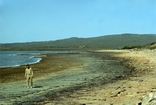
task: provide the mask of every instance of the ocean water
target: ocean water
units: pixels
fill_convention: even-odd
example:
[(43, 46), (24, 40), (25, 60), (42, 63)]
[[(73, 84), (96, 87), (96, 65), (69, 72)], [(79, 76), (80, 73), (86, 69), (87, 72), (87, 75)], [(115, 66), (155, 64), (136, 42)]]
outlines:
[(23, 65), (29, 64), (33, 64), (41, 61), (42, 59), (42, 58), (38, 56), (50, 53), (71, 53), (76, 51), (0, 51), (0, 68), (13, 67)]

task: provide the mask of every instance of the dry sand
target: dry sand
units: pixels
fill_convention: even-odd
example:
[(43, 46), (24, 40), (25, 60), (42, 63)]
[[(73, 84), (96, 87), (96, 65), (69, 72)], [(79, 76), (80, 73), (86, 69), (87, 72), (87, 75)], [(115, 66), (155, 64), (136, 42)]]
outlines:
[[(154, 94), (156, 91), (156, 79), (155, 81), (156, 73), (156, 50), (142, 50), (138, 51), (134, 50), (99, 50), (95, 52), (105, 52), (110, 53), (114, 52), (116, 53), (112, 56), (119, 59), (122, 59), (123, 65), (128, 67), (131, 71), (132, 72), (131, 76), (125, 78), (121, 80), (113, 82), (98, 86), (96, 86), (89, 88), (84, 88), (75, 92), (72, 95), (69, 91), (60, 96), (60, 99), (55, 99), (55, 98), (50, 102), (46, 104), (48, 105), (54, 105), (61, 104), (62, 105), (67, 103), (73, 105), (123, 105), (138, 105), (142, 103), (142, 105), (156, 105), (156, 101), (154, 99), (154, 95), (151, 100), (147, 99), (149, 94), (152, 93)], [(143, 103), (143, 101), (147, 101)], [(144, 97), (146, 96), (147, 98)]]
[[(99, 50), (91, 53), (77, 54), (67, 54), (47, 55), (41, 62), (37, 64), (31, 65), (33, 68), (36, 75), (34, 83), (35, 84), (33, 89), (26, 89), (24, 81), (24, 66), (13, 68), (0, 69), (0, 73), (1, 77), (0, 90), (0, 103), (5, 105), (6, 104), (33, 104), (56, 105), (136, 105), (140, 102), (142, 97), (151, 93), (156, 93), (156, 82), (155, 78), (156, 74), (156, 50), (144, 50), (140, 51), (130, 50)], [(12, 72), (15, 70), (17, 72)]]

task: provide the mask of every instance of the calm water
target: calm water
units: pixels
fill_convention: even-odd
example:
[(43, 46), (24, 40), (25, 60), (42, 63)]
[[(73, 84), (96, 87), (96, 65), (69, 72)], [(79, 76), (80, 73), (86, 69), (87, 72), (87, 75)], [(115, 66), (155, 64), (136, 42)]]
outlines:
[(43, 58), (37, 57), (36, 56), (43, 54), (42, 55), (50, 53), (71, 53), (76, 51), (0, 51), (0, 68), (9, 67), (13, 67), (23, 65), (29, 64), (33, 64), (39, 62), (41, 62), (39, 61)]

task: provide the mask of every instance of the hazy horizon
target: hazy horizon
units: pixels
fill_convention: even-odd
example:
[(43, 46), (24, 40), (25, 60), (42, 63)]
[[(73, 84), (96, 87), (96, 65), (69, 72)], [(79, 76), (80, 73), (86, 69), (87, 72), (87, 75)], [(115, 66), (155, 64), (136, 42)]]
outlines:
[(156, 34), (156, 13), (155, 9), (156, 5), (156, 0), (139, 0), (135, 1), (131, 0), (115, 0), (117, 1), (111, 0), (0, 0), (0, 10), (1, 8), (0, 15), (0, 43), (33, 42), (44, 41), (57, 40), (69, 38), (74, 37), (85, 38), (102, 36), (107, 35), (121, 34), (125, 33), (144, 34)]

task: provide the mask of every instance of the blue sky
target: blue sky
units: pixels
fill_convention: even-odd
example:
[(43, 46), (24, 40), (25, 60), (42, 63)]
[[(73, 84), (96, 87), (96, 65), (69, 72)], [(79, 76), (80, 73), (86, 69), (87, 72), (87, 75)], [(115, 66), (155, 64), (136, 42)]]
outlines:
[(0, 0), (0, 43), (28, 42), (35, 41), (44, 41), (55, 40), (73, 37), (82, 37), (84, 38), (101, 36), (106, 35), (119, 34), (126, 33), (149, 34), (156, 34), (156, 0)]

